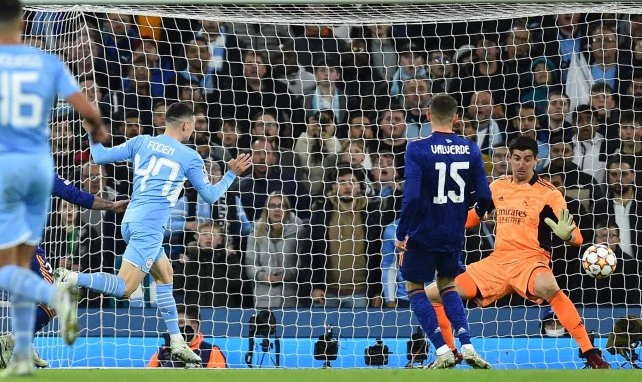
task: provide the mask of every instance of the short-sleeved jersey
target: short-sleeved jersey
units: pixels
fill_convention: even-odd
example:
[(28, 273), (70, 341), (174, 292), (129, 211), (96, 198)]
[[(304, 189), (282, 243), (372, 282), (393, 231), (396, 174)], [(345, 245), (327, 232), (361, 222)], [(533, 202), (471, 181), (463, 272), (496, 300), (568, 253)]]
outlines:
[(130, 202), (123, 219), (123, 223), (134, 222), (141, 223), (151, 227), (164, 230), (168, 221), (171, 209), (175, 204), (183, 188), (184, 182), (188, 179), (199, 194), (209, 203), (217, 199), (224, 193), (235, 178), (234, 173), (228, 171), (218, 185), (212, 186), (205, 171), (203, 159), (194, 151), (173, 138), (163, 134), (158, 136), (141, 135), (131, 139), (118, 146), (107, 149), (100, 144), (91, 144), (90, 148), (94, 161), (99, 164), (128, 160), (134, 161), (134, 187)]
[(464, 244), (464, 227), (470, 203), (470, 196), (474, 192), (477, 201), (484, 200), (489, 203), (491, 198), (483, 161), (479, 148), (476, 144), (453, 133), (435, 132), (428, 137), (410, 142), (407, 148), (405, 160), (405, 181), (402, 206), (399, 225), (397, 229), (397, 239), (403, 241), (407, 235), (410, 239), (408, 243), (414, 243), (428, 250), (436, 252), (451, 252), (462, 251)]
[(0, 45), (0, 152), (50, 153), (50, 146), (48, 141), (49, 133), (49, 119), (51, 112), (51, 108), (57, 96), (65, 98), (79, 91), (79, 87), (75, 79), (63, 63), (56, 56), (25, 45)]
[(545, 224), (544, 220), (547, 216), (556, 222), (561, 209), (567, 208), (563, 195), (551, 183), (540, 178), (536, 174), (528, 183), (520, 184), (514, 184), (512, 176), (501, 177), (490, 184), (496, 216), (496, 224), (495, 255), (514, 256), (524, 253), (530, 256), (535, 253), (550, 255), (552, 235), (550, 228)]

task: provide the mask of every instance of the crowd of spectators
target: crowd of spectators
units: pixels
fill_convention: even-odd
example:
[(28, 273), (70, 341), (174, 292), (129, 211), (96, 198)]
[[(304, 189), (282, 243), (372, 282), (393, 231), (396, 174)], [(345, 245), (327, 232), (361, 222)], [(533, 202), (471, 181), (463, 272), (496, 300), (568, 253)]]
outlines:
[[(166, 248), (174, 265), (176, 294), (182, 301), (203, 306), (254, 306), (264, 308), (315, 306), (366, 308), (407, 306), (393, 242), (403, 188), (404, 154), (409, 140), (430, 135), (431, 125), (425, 114), (433, 93), (448, 92), (459, 101), (461, 122), (453, 129), (479, 145), (486, 161), (489, 181), (510, 173), (507, 145), (518, 133), (536, 138), (541, 159), (536, 171), (563, 192), (586, 242), (607, 242), (618, 255), (620, 267), (609, 280), (595, 281), (581, 274), (580, 251), (557, 243), (551, 258), (560, 283), (577, 303), (639, 303), (642, 232), (642, 119), (642, 75), (642, 18), (638, 15), (574, 14), (459, 24), (455, 35), (453, 25), (373, 25), (356, 27), (315, 25), (296, 26), (245, 24), (147, 17), (143, 25), (139, 17), (121, 14), (86, 14), (87, 27), (66, 35), (63, 42), (46, 35), (40, 20), (62, 20), (35, 12), (28, 14), (27, 33), (30, 43), (60, 54), (93, 100), (97, 101), (117, 144), (139, 134), (162, 135), (166, 106), (178, 100), (194, 102), (197, 129), (189, 144), (205, 158), (205, 174), (215, 183), (226, 170), (226, 161), (242, 152), (251, 153), (253, 165), (219, 202), (208, 206), (188, 185), (174, 206), (165, 237)], [(48, 251), (56, 264), (82, 271), (114, 271), (123, 247), (116, 216), (93, 211), (80, 211), (62, 202), (52, 215), (47, 234)], [(60, 176), (81, 181), (82, 188), (110, 200), (129, 197), (132, 186), (132, 164), (101, 166), (91, 163), (76, 115), (60, 106), (52, 119), (52, 146)], [(491, 215), (467, 235), (465, 260), (468, 264), (490, 254), (494, 245), (494, 223)], [(523, 304), (514, 296), (508, 303)]]

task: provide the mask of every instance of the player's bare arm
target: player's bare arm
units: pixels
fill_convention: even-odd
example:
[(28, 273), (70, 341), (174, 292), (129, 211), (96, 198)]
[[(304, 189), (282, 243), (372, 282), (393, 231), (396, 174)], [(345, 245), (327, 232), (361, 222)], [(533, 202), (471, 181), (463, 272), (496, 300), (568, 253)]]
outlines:
[(250, 168), (252, 164), (251, 157), (249, 154), (240, 154), (237, 158), (233, 159), (228, 162), (228, 166), (229, 170), (233, 172), (238, 176), (242, 175), (244, 172)]

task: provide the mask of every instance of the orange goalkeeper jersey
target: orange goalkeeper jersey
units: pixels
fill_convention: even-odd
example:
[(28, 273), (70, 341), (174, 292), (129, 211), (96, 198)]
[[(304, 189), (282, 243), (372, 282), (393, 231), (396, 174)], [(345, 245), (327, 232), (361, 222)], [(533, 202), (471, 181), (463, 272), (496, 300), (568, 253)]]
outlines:
[[(557, 221), (561, 209), (567, 208), (563, 195), (550, 183), (540, 178), (536, 174), (528, 183), (520, 184), (514, 184), (512, 176), (504, 176), (491, 183), (492, 198), (496, 215), (496, 228), (495, 251), (494, 255), (511, 256), (522, 254), (528, 256), (539, 254), (550, 256), (552, 233), (551, 229), (545, 224), (544, 219), (549, 216), (553, 221)], [(576, 230), (573, 245), (581, 245), (582, 239), (580, 233)]]

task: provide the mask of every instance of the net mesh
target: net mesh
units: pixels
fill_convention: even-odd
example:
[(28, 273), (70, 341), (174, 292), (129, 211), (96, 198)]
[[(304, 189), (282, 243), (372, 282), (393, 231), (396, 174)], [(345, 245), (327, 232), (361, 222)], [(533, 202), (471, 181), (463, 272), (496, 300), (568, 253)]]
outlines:
[[(424, 115), (432, 94), (447, 92), (458, 100), (463, 121), (458, 132), (481, 145), (490, 181), (508, 172), (506, 142), (521, 132), (538, 138), (541, 159), (537, 170), (563, 192), (587, 243), (609, 242), (619, 258), (617, 273), (600, 282), (584, 276), (579, 259), (583, 250), (555, 243), (552, 270), (602, 344), (615, 318), (628, 313), (638, 314), (641, 302), (639, 247), (642, 229), (636, 189), (641, 180), (642, 128), (638, 114), (642, 92), (642, 23), (640, 3), (569, 3), (516, 5), (505, 4), (350, 6), (88, 6), (28, 6), (25, 38), (29, 43), (62, 56), (91, 99), (98, 103), (116, 145), (138, 134), (162, 134), (166, 106), (178, 100), (193, 102), (197, 114), (196, 133), (188, 144), (206, 158), (206, 169), (213, 183), (225, 172), (225, 162), (243, 152), (251, 153), (255, 165), (221, 200), (209, 207), (188, 185), (173, 210), (163, 245), (175, 271), (175, 296), (179, 305), (200, 306), (200, 332), (224, 351), (230, 367), (245, 367), (247, 349), (253, 349), (252, 365), (298, 367), (320, 366), (313, 358), (314, 343), (330, 324), (342, 343), (337, 367), (364, 367), (363, 349), (381, 337), (390, 347), (390, 366), (406, 365), (406, 341), (414, 330), (393, 244), (403, 186), (404, 154), (408, 140), (429, 135), (431, 127)], [(128, 302), (88, 292), (83, 295), (83, 329), (78, 346), (64, 349), (53, 326), (48, 327), (37, 337), (37, 349), (54, 366), (142, 367), (163, 344), (164, 325), (155, 312), (155, 285), (149, 276)], [(513, 294), (484, 309), (470, 309), (469, 317), (478, 350), (497, 367), (580, 367), (576, 344), (566, 337), (551, 337), (556, 325), (546, 311)], [(117, 272), (124, 249), (118, 214), (85, 210), (54, 199), (44, 247), (52, 266), (87, 272)], [(53, 151), (59, 175), (106, 200), (126, 199), (131, 195), (132, 165), (92, 165), (80, 118), (63, 102), (54, 107), (51, 127)], [(493, 220), (467, 233), (465, 262), (469, 264), (490, 254), (495, 241)], [(251, 308), (276, 310), (277, 334), (256, 333), (257, 342), (248, 344)], [(607, 170), (607, 160), (618, 158)]]

